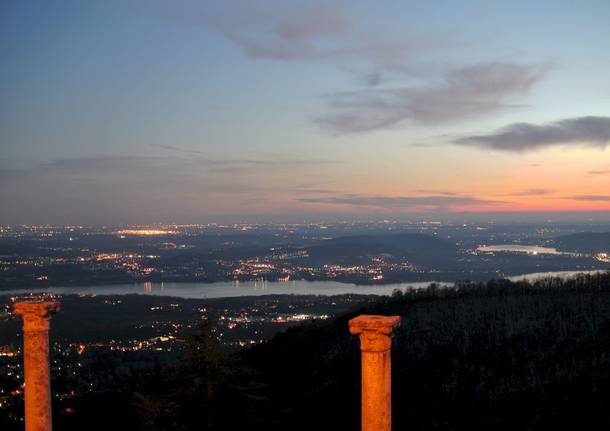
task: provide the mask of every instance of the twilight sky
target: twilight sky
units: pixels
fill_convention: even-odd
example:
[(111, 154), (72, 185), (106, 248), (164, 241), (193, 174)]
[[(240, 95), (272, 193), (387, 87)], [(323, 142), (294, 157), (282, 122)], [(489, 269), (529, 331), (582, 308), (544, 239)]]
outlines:
[(259, 219), (276, 221), (344, 216), (416, 216), (468, 213), (610, 212), (610, 3), (606, 1), (431, 1), (213, 1), (145, 0), (55, 1), (3, 0), (0, 9), (0, 223), (57, 223), (196, 222)]

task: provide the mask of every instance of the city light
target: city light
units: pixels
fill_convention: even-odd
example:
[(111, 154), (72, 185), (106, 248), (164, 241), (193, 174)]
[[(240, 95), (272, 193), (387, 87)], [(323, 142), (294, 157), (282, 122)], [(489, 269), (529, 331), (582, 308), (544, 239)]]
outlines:
[(176, 235), (180, 232), (173, 230), (149, 229), (126, 229), (120, 230), (115, 232), (116, 235), (127, 236), (153, 236), (172, 235)]

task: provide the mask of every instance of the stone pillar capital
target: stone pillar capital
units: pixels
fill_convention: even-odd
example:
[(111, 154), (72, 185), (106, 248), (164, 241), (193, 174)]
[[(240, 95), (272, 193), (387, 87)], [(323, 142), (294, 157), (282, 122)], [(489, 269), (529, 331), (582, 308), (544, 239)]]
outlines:
[(49, 320), (51, 315), (59, 311), (60, 307), (60, 303), (56, 301), (26, 301), (24, 302), (18, 302), (13, 305), (14, 312), (23, 319), (24, 324), (23, 328), (25, 332), (34, 331), (49, 331)]
[(350, 320), (349, 323), (350, 333), (354, 335), (359, 335), (361, 344), (361, 350), (365, 352), (381, 352), (390, 350), (391, 346), (392, 331), (400, 325), (400, 316), (361, 315)]

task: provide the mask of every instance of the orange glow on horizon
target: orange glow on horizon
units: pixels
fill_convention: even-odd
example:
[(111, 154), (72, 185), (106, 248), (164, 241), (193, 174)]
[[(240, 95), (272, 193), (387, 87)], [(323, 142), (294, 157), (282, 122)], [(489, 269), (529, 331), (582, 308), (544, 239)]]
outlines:
[(121, 230), (115, 232), (116, 235), (131, 236), (148, 236), (169, 235), (175, 235), (180, 233), (177, 231), (170, 230), (148, 229), (127, 229)]

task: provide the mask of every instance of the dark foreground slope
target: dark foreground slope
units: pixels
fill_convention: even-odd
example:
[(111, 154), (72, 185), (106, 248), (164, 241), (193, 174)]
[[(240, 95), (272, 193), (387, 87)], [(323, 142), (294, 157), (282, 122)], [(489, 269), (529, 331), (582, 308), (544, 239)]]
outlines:
[[(592, 429), (610, 425), (610, 274), (600, 276), (588, 276), (564, 282), (556, 279), (546, 280), (533, 286), (500, 281), (479, 285), (465, 285), (449, 290), (435, 288), (396, 296), (358, 312), (402, 315), (403, 324), (396, 337), (393, 352), (393, 383), (394, 429), (424, 430), (521, 429)], [(245, 358), (250, 365), (260, 370), (269, 383), (268, 429), (358, 429), (359, 409), (359, 355), (356, 341), (348, 335), (347, 323), (349, 315), (327, 326), (300, 328), (277, 337), (271, 342), (246, 353)]]

